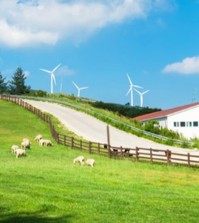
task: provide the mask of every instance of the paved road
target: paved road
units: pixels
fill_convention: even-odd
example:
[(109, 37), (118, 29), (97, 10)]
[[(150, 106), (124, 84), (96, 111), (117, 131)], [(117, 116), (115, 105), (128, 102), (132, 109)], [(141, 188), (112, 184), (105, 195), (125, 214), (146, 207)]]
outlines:
[[(80, 136), (86, 139), (94, 142), (107, 143), (107, 124), (89, 115), (57, 104), (46, 102), (37, 101), (29, 100), (25, 100), (25, 101), (41, 110), (49, 113), (56, 117), (62, 124), (66, 126), (66, 128)], [(199, 155), (199, 151), (195, 150), (183, 149), (165, 145), (159, 144), (154, 142), (134, 135), (120, 130), (111, 126), (110, 127), (110, 144), (117, 147), (122, 146), (122, 147), (131, 148), (139, 147), (144, 148), (150, 148), (162, 150), (166, 150), (168, 149), (174, 152), (176, 151), (179, 153), (185, 153), (189, 152), (192, 154)]]

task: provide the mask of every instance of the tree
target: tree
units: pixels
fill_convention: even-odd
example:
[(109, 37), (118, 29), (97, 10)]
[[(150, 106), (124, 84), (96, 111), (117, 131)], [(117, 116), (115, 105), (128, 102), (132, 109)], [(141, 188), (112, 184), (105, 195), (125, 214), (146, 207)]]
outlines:
[(5, 81), (6, 78), (3, 77), (1, 73), (0, 74), (0, 94), (5, 93), (7, 90), (7, 83)]
[(22, 69), (19, 66), (14, 74), (13, 74), (11, 82), (10, 80), (9, 90), (10, 94), (18, 94), (16, 95), (26, 94), (30, 92), (30, 86), (26, 86), (25, 83), (26, 78), (25, 74), (24, 74)]

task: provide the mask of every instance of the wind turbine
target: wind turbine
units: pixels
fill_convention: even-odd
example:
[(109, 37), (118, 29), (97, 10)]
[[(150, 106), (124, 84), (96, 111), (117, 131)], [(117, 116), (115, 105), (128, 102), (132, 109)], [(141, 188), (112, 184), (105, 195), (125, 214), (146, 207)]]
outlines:
[(143, 88), (141, 86), (135, 85), (133, 84), (128, 74), (127, 73), (127, 77), (129, 81), (130, 85), (130, 87), (126, 95), (128, 95), (130, 92), (130, 105), (133, 106), (133, 89), (138, 88)]
[(50, 74), (51, 78), (51, 93), (53, 93), (53, 81), (55, 85), (56, 83), (56, 81), (54, 73), (61, 65), (62, 64), (60, 64), (56, 66), (52, 71), (44, 69), (39, 69), (45, 72)]
[(77, 96), (80, 97), (80, 94), (81, 90), (87, 89), (89, 87), (79, 87), (74, 81), (73, 83), (76, 88), (77, 88), (78, 92)]
[(150, 91), (151, 90), (147, 90), (143, 92), (141, 92), (134, 88), (134, 89), (140, 96), (140, 107), (143, 107), (143, 95)]

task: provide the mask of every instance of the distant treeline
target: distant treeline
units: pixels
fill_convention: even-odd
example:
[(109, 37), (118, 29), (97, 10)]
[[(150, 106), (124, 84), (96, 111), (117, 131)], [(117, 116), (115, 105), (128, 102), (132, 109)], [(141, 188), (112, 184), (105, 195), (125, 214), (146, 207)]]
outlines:
[(150, 113), (158, 111), (162, 110), (161, 109), (155, 108), (144, 107), (134, 106), (133, 107), (128, 105), (124, 105), (112, 103), (106, 103), (101, 101), (97, 101), (95, 102), (90, 102), (91, 105), (97, 108), (99, 108), (114, 112), (118, 114), (119, 115), (124, 116), (129, 118), (133, 118), (138, 116)]

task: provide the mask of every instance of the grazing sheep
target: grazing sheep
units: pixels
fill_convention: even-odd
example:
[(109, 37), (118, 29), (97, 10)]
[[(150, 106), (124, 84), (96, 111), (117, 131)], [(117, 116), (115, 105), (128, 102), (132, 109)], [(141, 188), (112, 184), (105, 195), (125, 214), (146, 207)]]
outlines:
[(25, 149), (17, 149), (16, 152), (16, 158), (20, 157), (21, 156), (26, 156), (26, 152)]
[(84, 165), (84, 156), (80, 156), (76, 157), (73, 161), (73, 163), (78, 163), (82, 165), (83, 163)]
[(19, 149), (19, 146), (15, 145), (12, 145), (11, 150), (12, 153), (16, 153), (16, 150)]
[(47, 139), (40, 139), (39, 141), (39, 145), (42, 146), (52, 146), (53, 145), (51, 141)]
[(85, 163), (89, 166), (93, 167), (95, 162), (95, 160), (93, 159), (87, 159)]
[(39, 141), (39, 145), (42, 146), (44, 145), (44, 139), (40, 139)]
[(25, 138), (24, 138), (21, 144), (21, 148), (23, 149), (27, 149), (26, 148), (30, 149), (30, 147), (31, 143), (29, 139)]
[(34, 138), (34, 142), (35, 141), (39, 142), (40, 140), (41, 138), (42, 140), (42, 135), (40, 134), (38, 135)]

